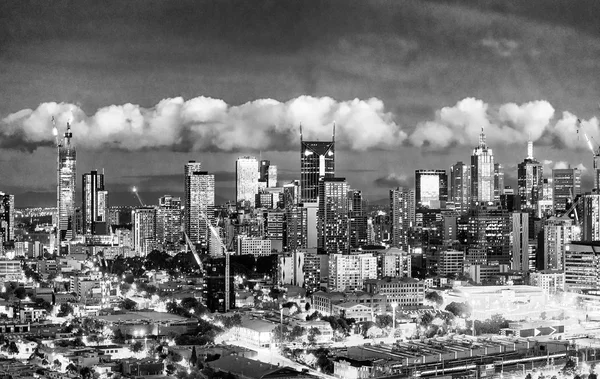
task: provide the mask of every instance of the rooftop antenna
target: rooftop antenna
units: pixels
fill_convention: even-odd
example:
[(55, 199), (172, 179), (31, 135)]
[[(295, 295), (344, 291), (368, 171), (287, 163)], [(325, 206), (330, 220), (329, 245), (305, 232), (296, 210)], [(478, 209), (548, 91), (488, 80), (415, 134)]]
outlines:
[(527, 159), (533, 159), (533, 142), (531, 139), (531, 135), (530, 131), (528, 135), (527, 152)]
[(300, 138), (302, 142), (303, 134), (302, 127), (302, 123), (301, 122), (299, 126), (300, 132)]
[(333, 124), (332, 137), (332, 142), (335, 142), (335, 134), (336, 124), (334, 120)]

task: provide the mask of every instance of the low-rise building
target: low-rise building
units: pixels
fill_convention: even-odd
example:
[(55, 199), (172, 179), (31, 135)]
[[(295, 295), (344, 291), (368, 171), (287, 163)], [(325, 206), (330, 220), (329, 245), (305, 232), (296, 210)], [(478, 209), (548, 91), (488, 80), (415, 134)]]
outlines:
[(425, 286), (423, 281), (410, 278), (386, 278), (382, 279), (370, 279), (365, 281), (365, 292), (372, 294), (376, 294), (384, 296), (386, 300), (387, 308), (392, 309), (392, 304), (396, 304), (400, 309), (410, 307), (418, 307), (423, 305), (425, 293)]
[(241, 379), (280, 379), (303, 378), (315, 378), (306, 373), (295, 370), (289, 367), (283, 367), (269, 364), (243, 357), (232, 355), (228, 355), (206, 364), (217, 371), (225, 373), (230, 373)]
[(277, 324), (262, 320), (256, 319), (243, 319), (241, 325), (233, 327), (231, 330), (232, 334), (237, 340), (259, 347), (270, 347), (273, 339), (273, 332), (277, 325)]
[(550, 294), (554, 294), (558, 292), (563, 292), (565, 289), (565, 275), (564, 271), (552, 270), (543, 270), (543, 271), (532, 273), (530, 275), (530, 284), (534, 286), (541, 287), (546, 293)]
[(342, 303), (333, 305), (332, 311), (334, 315), (338, 315), (343, 318), (356, 320), (357, 322), (372, 321), (374, 320), (374, 313), (373, 309), (369, 306), (352, 302), (346, 302)]

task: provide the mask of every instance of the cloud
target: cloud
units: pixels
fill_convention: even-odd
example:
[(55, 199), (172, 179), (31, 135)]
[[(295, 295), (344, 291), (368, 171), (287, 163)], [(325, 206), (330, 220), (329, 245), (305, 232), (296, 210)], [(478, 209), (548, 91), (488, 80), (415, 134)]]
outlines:
[(43, 103), (34, 110), (26, 109), (9, 115), (2, 119), (0, 133), (8, 147), (19, 148), (51, 144), (53, 140), (51, 119), (54, 115), (61, 128), (70, 118), (76, 145), (84, 148), (100, 150), (110, 148), (133, 151), (147, 149), (170, 149), (184, 151), (234, 151), (247, 150), (284, 151), (297, 148), (299, 141), (299, 125), (302, 124), (304, 137), (308, 139), (331, 138), (334, 121), (336, 125), (336, 141), (341, 148), (357, 151), (379, 148), (384, 149), (396, 147), (402, 144), (408, 135), (395, 122), (392, 114), (385, 111), (383, 102), (375, 98), (365, 100), (337, 101), (329, 97), (301, 96), (286, 102), (267, 99), (256, 100), (237, 106), (230, 106), (223, 100), (206, 97), (197, 97), (186, 101), (180, 97), (164, 99), (152, 108), (144, 108), (136, 104), (113, 105), (98, 109), (96, 113), (88, 116), (78, 105), (63, 103)]
[[(477, 146), (479, 134), (483, 128), (487, 141), (491, 147), (498, 146), (508, 146), (518, 143), (524, 143), (529, 138), (538, 144), (577, 149), (582, 148), (585, 142), (583, 132), (579, 133), (577, 123), (577, 117), (569, 112), (563, 112), (562, 118), (553, 123), (553, 119), (555, 111), (551, 104), (543, 100), (530, 102), (522, 104), (509, 103), (493, 108), (483, 101), (475, 98), (465, 98), (452, 107), (444, 107), (436, 113), (435, 120), (419, 123), (408, 139), (411, 144), (420, 147), (425, 147), (431, 150), (444, 150), (456, 145), (469, 146)], [(600, 141), (600, 129), (598, 119), (593, 118), (589, 120), (581, 120), (581, 127), (595, 141)]]
[(408, 176), (404, 174), (390, 173), (386, 175), (378, 178), (374, 180), (374, 184), (378, 187), (388, 188), (392, 187), (407, 186), (411, 186)]

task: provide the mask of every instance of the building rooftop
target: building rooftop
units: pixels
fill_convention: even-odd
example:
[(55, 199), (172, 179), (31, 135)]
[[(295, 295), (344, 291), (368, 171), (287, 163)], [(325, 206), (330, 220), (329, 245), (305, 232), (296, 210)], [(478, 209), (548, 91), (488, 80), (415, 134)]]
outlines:
[(262, 320), (258, 319), (249, 319), (247, 318), (242, 320), (241, 326), (245, 328), (253, 330), (259, 332), (272, 332), (277, 326), (277, 324)]
[(127, 312), (123, 314), (103, 315), (97, 316), (93, 316), (94, 318), (102, 320), (109, 322), (129, 322), (138, 321), (161, 322), (172, 321), (179, 322), (189, 320), (189, 319), (184, 317), (168, 313), (164, 313), (151, 311), (136, 311), (132, 312)]
[(272, 376), (283, 377), (282, 376), (288, 377), (298, 375), (302, 374), (301, 373), (289, 367), (280, 367), (266, 363), (239, 356), (229, 355), (208, 363), (209, 366), (217, 370), (224, 372), (230, 372), (235, 375), (240, 375), (249, 378), (260, 379)]

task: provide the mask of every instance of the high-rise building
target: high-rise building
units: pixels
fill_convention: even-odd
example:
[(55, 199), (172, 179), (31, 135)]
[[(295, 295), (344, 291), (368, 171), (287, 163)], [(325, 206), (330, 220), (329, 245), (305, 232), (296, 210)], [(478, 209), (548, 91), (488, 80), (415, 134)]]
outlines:
[(238, 157), (236, 164), (236, 202), (249, 205), (254, 208), (255, 204), (255, 197), (258, 193), (259, 167), (258, 162), (255, 157), (248, 156)]
[(207, 245), (208, 241), (209, 227), (208, 221), (211, 225), (215, 225), (214, 218), (215, 190), (215, 182), (214, 175), (201, 170), (201, 162), (191, 161), (185, 165), (185, 207), (184, 216), (185, 230), (191, 241), (197, 244)]
[(263, 218), (265, 221), (265, 238), (271, 240), (271, 247), (273, 251), (281, 252), (283, 250), (285, 233), (285, 211), (278, 209), (269, 210), (263, 214)]
[(524, 161), (518, 164), (518, 193), (520, 200), (520, 209), (531, 211), (538, 209), (538, 203), (540, 199), (540, 195), (543, 195), (543, 165), (533, 157), (533, 142), (530, 140), (527, 147), (527, 156)]
[(426, 208), (439, 209), (445, 206), (445, 202), (448, 201), (448, 180), (446, 170), (415, 170), (415, 197), (416, 207), (421, 208), (421, 207)]
[(600, 193), (587, 193), (583, 195), (583, 199), (582, 234), (582, 241), (590, 242), (595, 241), (600, 241)]
[(505, 176), (504, 170), (504, 166), (499, 163), (495, 163), (494, 166), (494, 201), (500, 201), (501, 196), (504, 194), (504, 174)]
[(519, 271), (528, 271), (530, 266), (529, 257), (529, 212), (514, 212), (512, 215), (512, 269)]
[(300, 152), (301, 170), (301, 180), (300, 184), (301, 190), (301, 203), (313, 202), (317, 202), (319, 190), (319, 180), (322, 178), (333, 178), (335, 175), (335, 136), (332, 137), (332, 141), (304, 141), (301, 130), (301, 148)]
[(268, 160), (261, 160), (259, 170), (259, 181), (266, 183), (266, 188), (272, 188), (277, 187), (277, 165), (271, 165), (271, 162)]
[(132, 219), (133, 239), (134, 249), (136, 256), (144, 257), (152, 251), (156, 246), (156, 208), (148, 206), (136, 208), (132, 211)]
[(544, 221), (543, 234), (543, 249), (540, 249), (540, 255), (537, 260), (536, 265), (538, 270), (564, 270), (564, 259), (567, 245), (573, 241), (579, 241), (580, 237), (580, 229), (573, 224), (573, 220), (567, 217), (551, 217)]
[(537, 206), (537, 217), (541, 218), (544, 217), (549, 217), (554, 214), (553, 197), (553, 180), (551, 176), (547, 178), (543, 178), (540, 187), (540, 195)]
[(390, 190), (390, 212), (391, 234), (391, 245), (406, 251), (408, 251), (409, 245), (409, 232), (411, 227), (415, 220), (415, 194), (413, 190), (405, 187), (397, 187), (396, 189)]
[(367, 217), (364, 212), (363, 205), (362, 192), (359, 190), (350, 190), (348, 194), (349, 210), (349, 241), (350, 247), (359, 247), (367, 243)]
[(456, 250), (444, 250), (439, 253), (438, 274), (442, 276), (446, 276), (459, 274), (463, 272), (465, 257), (465, 252)]
[(471, 181), (471, 167), (462, 162), (458, 162), (450, 167), (450, 192), (449, 201), (454, 202), (455, 209), (464, 214), (468, 209), (470, 205)]
[(15, 215), (14, 210), (14, 195), (7, 194), (0, 191), (0, 250), (2, 250), (2, 244), (14, 240)]
[(298, 249), (307, 249), (307, 209), (300, 206), (292, 206), (287, 208), (286, 209), (286, 219), (285, 236), (286, 246), (288, 251), (294, 251)]
[(559, 214), (563, 213), (568, 209), (568, 205), (572, 202), (577, 195), (581, 194), (581, 171), (576, 168), (570, 168), (566, 169), (552, 169), (553, 191), (553, 201), (554, 211)]
[(83, 174), (82, 179), (82, 223), (81, 232), (86, 235), (108, 234), (108, 193), (105, 189), (104, 178), (104, 174), (98, 173), (95, 169), (89, 173)]
[(467, 240), (469, 245), (469, 250), (475, 248), (485, 252), (487, 263), (510, 264), (510, 230), (511, 216), (509, 212), (498, 204), (477, 204), (470, 210), (468, 220)]
[(330, 253), (347, 252), (349, 247), (348, 222), (348, 185), (345, 178), (322, 178), (319, 183), (318, 207), (318, 248), (325, 252)]
[(181, 212), (181, 197), (174, 197), (170, 195), (165, 195), (159, 198), (159, 204), (157, 210), (157, 223), (156, 221), (157, 242), (161, 244), (173, 244), (178, 243), (181, 239), (181, 225), (182, 221)]
[[(205, 268), (206, 272), (204, 280), (203, 297), (206, 301), (207, 308), (212, 312), (226, 312), (231, 309), (235, 308), (235, 294), (234, 275), (227, 275), (227, 257), (213, 257), (206, 262)], [(226, 284), (228, 276), (229, 285)], [(228, 297), (225, 293), (229, 292)], [(228, 298), (229, 304), (226, 303)]]
[(406, 252), (394, 247), (392, 247), (378, 254), (378, 265), (379, 277), (411, 277), (412, 273), (411, 255)]
[[(58, 157), (57, 188), (57, 207), (58, 211), (57, 236), (59, 246), (65, 241), (71, 240), (75, 235), (75, 202), (76, 180), (76, 150), (74, 145), (71, 140), (72, 138), (72, 133), (69, 122), (67, 125), (67, 129), (62, 140), (57, 140)], [(57, 134), (56, 128), (54, 129), (55, 136)]]
[(494, 201), (494, 159), (492, 149), (487, 147), (485, 136), (482, 129), (479, 140), (479, 145), (473, 151), (471, 158), (471, 202), (474, 203), (490, 202)]

